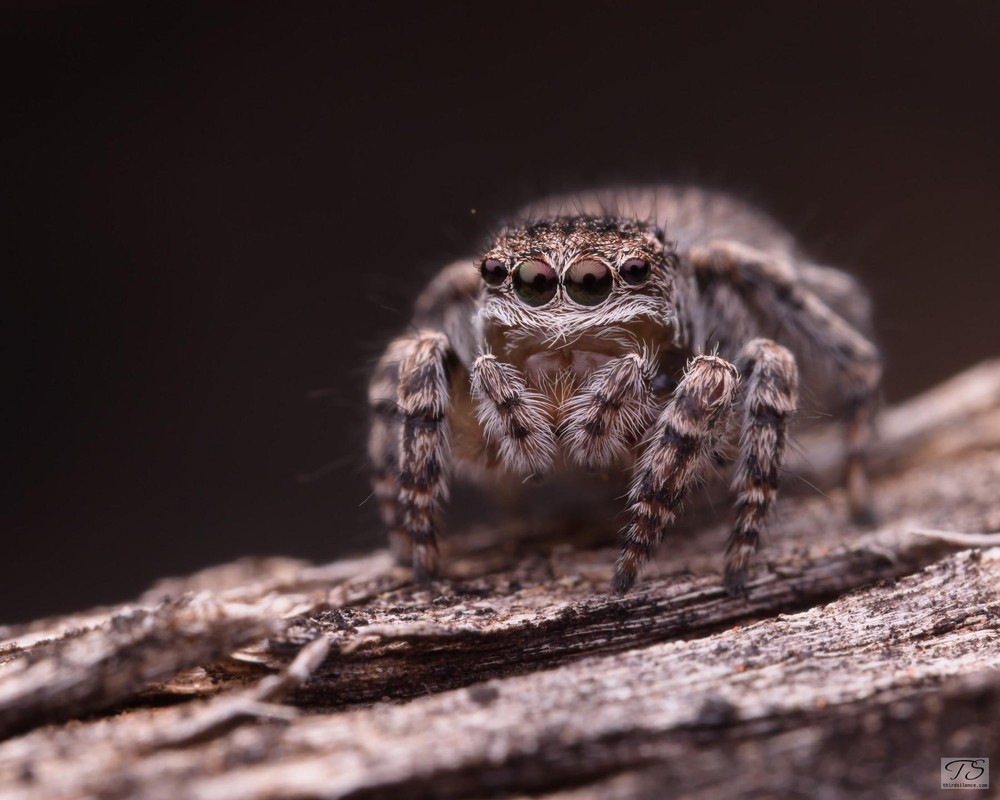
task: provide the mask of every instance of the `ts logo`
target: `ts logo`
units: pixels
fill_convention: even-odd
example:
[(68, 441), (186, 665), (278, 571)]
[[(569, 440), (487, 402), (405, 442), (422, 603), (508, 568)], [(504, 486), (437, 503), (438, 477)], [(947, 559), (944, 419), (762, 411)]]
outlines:
[(985, 772), (984, 764), (986, 763), (986, 759), (954, 759), (944, 764), (943, 768), (947, 774), (949, 779), (953, 781), (975, 781), (981, 778)]

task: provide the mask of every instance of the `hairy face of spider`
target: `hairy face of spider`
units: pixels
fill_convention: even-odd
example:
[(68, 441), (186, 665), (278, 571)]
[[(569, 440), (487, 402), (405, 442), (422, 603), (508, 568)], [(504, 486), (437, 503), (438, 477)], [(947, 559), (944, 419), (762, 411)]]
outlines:
[(569, 370), (578, 378), (640, 344), (655, 348), (669, 334), (675, 315), (673, 307), (673, 255), (665, 248), (662, 235), (655, 227), (618, 219), (578, 216), (536, 221), (506, 230), (480, 260), (480, 272), (484, 286), (481, 314), (487, 340), (497, 354), (524, 367), (528, 374), (552, 379)]

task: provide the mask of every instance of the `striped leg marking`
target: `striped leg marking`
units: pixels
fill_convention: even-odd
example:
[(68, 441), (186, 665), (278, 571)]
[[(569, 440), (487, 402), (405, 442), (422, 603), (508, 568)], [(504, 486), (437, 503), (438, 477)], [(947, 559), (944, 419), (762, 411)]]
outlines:
[(393, 341), (375, 368), (368, 388), (368, 401), (372, 416), (368, 440), (368, 453), (371, 470), (371, 481), (381, 519), (387, 530), (391, 549), (399, 563), (409, 564), (412, 560), (412, 548), (410, 540), (403, 527), (399, 462), (402, 431), (402, 420), (397, 401), (400, 361), (412, 346), (412, 337), (405, 337)]
[(416, 580), (425, 580), (435, 572), (437, 564), (436, 515), (446, 498), (449, 460), (447, 413), (449, 408), (447, 364), (450, 350), (446, 336), (435, 331), (422, 331), (393, 341), (377, 368), (370, 387), (369, 400), (376, 414), (369, 440), (369, 453), (373, 466), (373, 483), (382, 516), (390, 530), (390, 540), (397, 555), (410, 550)]
[(754, 339), (745, 346), (737, 362), (744, 380), (743, 413), (739, 458), (732, 488), (737, 493), (736, 518), (727, 546), (724, 585), (731, 595), (742, 594), (745, 590), (747, 568), (758, 548), (768, 512), (776, 496), (785, 449), (787, 423), (797, 406), (798, 372), (794, 356), (785, 348), (768, 339)]
[(648, 425), (651, 415), (651, 385), (654, 369), (641, 354), (630, 354), (616, 359), (593, 374), (585, 386), (565, 405), (563, 439), (568, 454), (574, 463), (590, 469), (608, 468), (621, 461)]
[(530, 391), (520, 370), (509, 364), (499, 361), (491, 354), (483, 354), (474, 363), (471, 376), (471, 392), (477, 406), (477, 417), (482, 425), (486, 440), (498, 446), (500, 462), (516, 473), (528, 475), (541, 475), (550, 471), (556, 447), (552, 426), (552, 411), (544, 395)]
[(685, 495), (702, 475), (729, 423), (739, 380), (737, 369), (726, 360), (713, 356), (700, 356), (693, 358), (672, 397), (654, 425), (655, 437), (648, 445), (638, 464), (630, 491), (631, 521), (626, 531), (623, 550), (616, 564), (612, 587), (616, 592), (624, 593), (632, 587), (642, 566), (659, 545), (667, 527), (675, 519)]

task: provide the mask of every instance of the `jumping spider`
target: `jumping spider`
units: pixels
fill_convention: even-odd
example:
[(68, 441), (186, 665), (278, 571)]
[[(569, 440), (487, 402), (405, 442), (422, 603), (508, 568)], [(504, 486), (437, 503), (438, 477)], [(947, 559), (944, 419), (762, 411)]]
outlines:
[(745, 591), (746, 574), (777, 491), (789, 422), (798, 407), (799, 364), (815, 393), (835, 387), (846, 426), (846, 485), (852, 517), (859, 522), (871, 516), (871, 499), (863, 461), (881, 376), (880, 354), (867, 336), (870, 304), (861, 288), (845, 273), (806, 261), (787, 232), (761, 212), (725, 195), (694, 188), (660, 187), (549, 199), (527, 208), (502, 230), (472, 266), (466, 261), (446, 267), (417, 299), (413, 330), (391, 342), (374, 371), (368, 394), (374, 413), (369, 442), (375, 494), (396, 551), (408, 555), (420, 580), (436, 569), (435, 519), (446, 498), (452, 474), (488, 485), (575, 471), (630, 471), (627, 525), (612, 584), (615, 592), (627, 591), (677, 515), (683, 499), (731, 439), (739, 444), (733, 486), (737, 498), (723, 581), (731, 594)]

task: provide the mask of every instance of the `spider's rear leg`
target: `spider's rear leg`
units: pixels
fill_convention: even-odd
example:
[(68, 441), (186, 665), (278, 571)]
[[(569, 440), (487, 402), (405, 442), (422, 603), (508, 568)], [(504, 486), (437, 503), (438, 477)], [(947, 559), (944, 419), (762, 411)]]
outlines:
[(757, 338), (747, 343), (736, 362), (744, 379), (743, 402), (743, 418), (740, 441), (740, 452), (733, 484), (734, 491), (738, 493), (734, 526), (728, 541), (724, 585), (731, 595), (744, 592), (747, 567), (757, 550), (768, 512), (777, 493), (785, 448), (788, 419), (795, 412), (797, 401), (798, 371), (794, 357), (790, 351), (770, 340)]
[[(795, 268), (785, 259), (769, 255), (737, 242), (717, 241), (690, 250), (687, 255), (695, 268), (700, 290), (708, 294), (727, 286), (733, 295), (725, 306), (736, 317), (739, 309), (752, 310), (758, 329), (785, 330), (811, 348), (821, 359), (833, 365), (841, 394), (845, 402), (846, 485), (851, 518), (858, 523), (870, 523), (876, 519), (865, 462), (882, 374), (882, 361), (877, 347), (847, 320), (835, 312), (800, 280)], [(732, 319), (730, 325), (740, 324), (738, 320)]]
[(615, 359), (592, 375), (585, 386), (564, 406), (562, 438), (567, 452), (575, 464), (592, 469), (607, 468), (621, 460), (646, 428), (652, 413), (651, 398), (654, 367), (647, 356), (634, 353)]
[(497, 446), (501, 463), (508, 468), (518, 473), (537, 477), (550, 471), (556, 447), (552, 426), (552, 411), (546, 398), (528, 389), (524, 376), (516, 366), (499, 361), (493, 354), (486, 353), (478, 357), (473, 365), (471, 376), (471, 393), (477, 404), (477, 417), (482, 425), (486, 440)]
[(856, 524), (868, 526), (876, 524), (878, 519), (874, 504), (873, 495), (867, 469), (867, 451), (872, 435), (872, 423), (878, 398), (876, 393), (877, 383), (873, 387), (864, 381), (860, 392), (848, 399), (848, 409), (846, 413), (846, 430), (845, 439), (847, 452), (845, 468), (845, 482), (851, 518)]
[(391, 550), (399, 563), (410, 563), (412, 559), (412, 546), (403, 529), (400, 500), (399, 457), (402, 422), (397, 400), (400, 361), (413, 344), (411, 336), (393, 340), (377, 364), (368, 387), (368, 401), (372, 414), (368, 439), (368, 453), (371, 472), (371, 483), (381, 519), (388, 533)]
[(630, 493), (631, 521), (626, 531), (624, 548), (616, 564), (612, 586), (616, 592), (625, 592), (634, 584), (640, 568), (660, 544), (667, 526), (673, 521), (688, 490), (702, 475), (728, 426), (739, 381), (737, 369), (724, 359), (714, 356), (698, 356), (691, 360), (671, 399), (653, 426), (654, 435), (638, 463)]
[(373, 466), (373, 484), (383, 520), (389, 529), (391, 543), (397, 556), (410, 550), (416, 579), (423, 580), (436, 571), (437, 552), (435, 516), (446, 498), (449, 460), (447, 414), (449, 407), (447, 366), (450, 354), (447, 337), (438, 332), (426, 330), (394, 340), (377, 367), (369, 391), (369, 400), (376, 413), (369, 439), (369, 453)]

